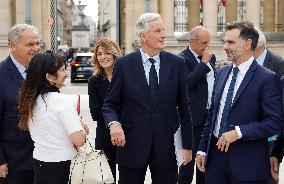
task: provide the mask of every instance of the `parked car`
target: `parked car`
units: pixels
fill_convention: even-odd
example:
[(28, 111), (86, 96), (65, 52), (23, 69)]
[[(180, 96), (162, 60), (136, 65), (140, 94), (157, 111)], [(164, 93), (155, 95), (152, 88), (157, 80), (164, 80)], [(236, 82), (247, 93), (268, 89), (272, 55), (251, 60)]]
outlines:
[(78, 80), (88, 80), (92, 75), (92, 57), (94, 53), (77, 53), (74, 59), (70, 64), (71, 68), (71, 83), (73, 83), (77, 81)]

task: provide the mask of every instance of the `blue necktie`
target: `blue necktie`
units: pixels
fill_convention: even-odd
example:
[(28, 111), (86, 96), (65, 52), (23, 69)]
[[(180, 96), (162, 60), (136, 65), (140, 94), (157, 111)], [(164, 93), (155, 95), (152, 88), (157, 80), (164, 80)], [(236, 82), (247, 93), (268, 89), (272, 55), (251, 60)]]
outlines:
[(152, 99), (155, 99), (158, 89), (158, 79), (157, 74), (154, 63), (156, 62), (153, 58), (149, 58), (150, 63), (151, 61), (151, 66), (149, 74), (149, 83), (150, 91)]
[(237, 75), (237, 74), (239, 70), (237, 67), (234, 67), (233, 70), (233, 75), (229, 86), (225, 103), (220, 124), (219, 134), (218, 138), (219, 137), (225, 132), (228, 130), (228, 116), (231, 109), (232, 102), (233, 98), (234, 89), (236, 81)]

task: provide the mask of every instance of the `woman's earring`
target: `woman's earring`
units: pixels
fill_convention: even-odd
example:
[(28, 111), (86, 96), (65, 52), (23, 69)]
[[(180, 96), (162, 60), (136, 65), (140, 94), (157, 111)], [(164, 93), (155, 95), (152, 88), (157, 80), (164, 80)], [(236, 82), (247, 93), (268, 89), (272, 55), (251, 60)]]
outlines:
[(54, 84), (55, 86), (55, 82), (52, 80), (48, 82), (53, 86)]

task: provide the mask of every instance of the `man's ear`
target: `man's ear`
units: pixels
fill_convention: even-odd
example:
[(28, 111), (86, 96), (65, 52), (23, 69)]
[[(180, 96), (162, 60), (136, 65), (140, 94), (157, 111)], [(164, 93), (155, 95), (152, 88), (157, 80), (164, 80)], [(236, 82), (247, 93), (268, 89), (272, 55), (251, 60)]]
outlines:
[(146, 34), (143, 32), (141, 32), (140, 35), (140, 39), (144, 42), (146, 42)]
[(246, 50), (252, 50), (252, 39), (247, 39), (245, 43)]
[(14, 41), (10, 43), (9, 42), (9, 47), (12, 52), (15, 52), (16, 50), (16, 43), (15, 45)]

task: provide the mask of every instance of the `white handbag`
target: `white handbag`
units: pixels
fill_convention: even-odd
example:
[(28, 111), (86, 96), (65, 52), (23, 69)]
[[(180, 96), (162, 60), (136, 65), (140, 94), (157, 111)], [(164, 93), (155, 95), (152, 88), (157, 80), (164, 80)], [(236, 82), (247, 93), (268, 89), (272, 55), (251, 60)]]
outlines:
[(69, 183), (72, 184), (109, 184), (114, 183), (114, 181), (109, 164), (107, 158), (102, 150), (95, 150), (88, 139), (89, 138), (86, 138), (86, 142), (84, 146), (78, 150), (76, 157), (72, 159), (70, 167)]

